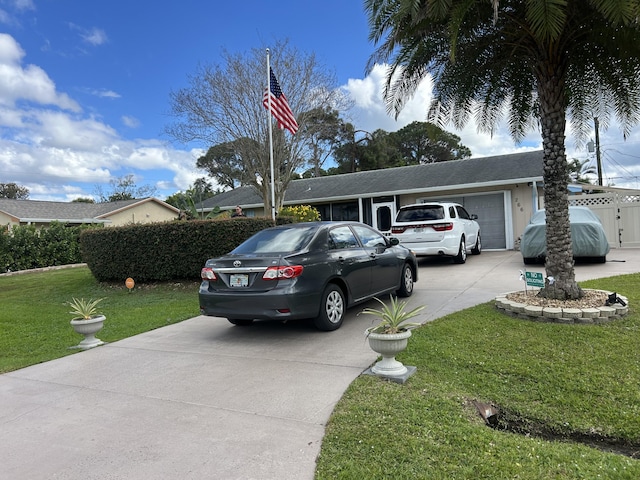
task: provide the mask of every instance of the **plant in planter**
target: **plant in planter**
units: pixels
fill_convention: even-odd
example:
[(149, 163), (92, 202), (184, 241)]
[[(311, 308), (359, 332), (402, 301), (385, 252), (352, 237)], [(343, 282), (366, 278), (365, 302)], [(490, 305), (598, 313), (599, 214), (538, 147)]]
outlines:
[[(406, 311), (407, 300), (400, 302), (394, 297), (390, 295), (390, 305), (386, 304), (377, 298), (374, 299), (382, 304), (382, 308), (378, 309), (365, 308), (361, 313), (377, 316), (381, 320), (378, 324), (367, 329), (365, 333), (368, 339), (371, 348), (382, 356), (382, 360), (378, 361), (371, 369), (372, 373), (386, 377), (399, 377), (406, 376), (409, 371), (407, 367), (395, 359), (395, 356), (406, 348), (411, 332), (410, 328), (419, 326), (419, 323), (407, 323), (408, 320), (417, 316), (424, 306), (420, 306), (410, 311)], [(411, 374), (416, 370), (414, 366)]]
[(86, 349), (105, 344), (94, 335), (103, 328), (103, 324), (106, 317), (97, 311), (97, 305), (104, 299), (95, 299), (73, 298), (72, 301), (67, 303), (72, 309), (69, 313), (74, 315), (70, 323), (76, 332), (82, 334), (85, 338), (75, 348)]

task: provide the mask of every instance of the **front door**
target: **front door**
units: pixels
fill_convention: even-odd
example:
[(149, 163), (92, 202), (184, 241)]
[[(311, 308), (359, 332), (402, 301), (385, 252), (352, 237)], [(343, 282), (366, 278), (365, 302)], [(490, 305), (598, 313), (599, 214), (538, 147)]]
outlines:
[(392, 201), (387, 203), (373, 203), (373, 224), (372, 226), (381, 232), (390, 232), (391, 228), (391, 224), (393, 220), (395, 213), (395, 205)]

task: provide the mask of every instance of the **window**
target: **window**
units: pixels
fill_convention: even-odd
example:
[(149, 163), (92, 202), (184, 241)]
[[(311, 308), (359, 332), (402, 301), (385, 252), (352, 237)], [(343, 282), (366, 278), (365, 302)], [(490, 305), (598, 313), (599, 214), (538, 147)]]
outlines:
[(459, 206), (457, 207), (456, 207), (458, 212), (458, 216), (463, 219), (470, 219), (470, 215), (468, 213), (463, 207)]
[(386, 246), (386, 242), (383, 236), (377, 232), (369, 228), (362, 226), (355, 225), (353, 228), (356, 232), (360, 239), (362, 243), (365, 247), (370, 248), (382, 247)]
[(350, 228), (346, 226), (343, 226), (332, 229), (329, 233), (329, 249), (334, 250), (338, 249), (355, 248), (360, 247), (356, 238)]

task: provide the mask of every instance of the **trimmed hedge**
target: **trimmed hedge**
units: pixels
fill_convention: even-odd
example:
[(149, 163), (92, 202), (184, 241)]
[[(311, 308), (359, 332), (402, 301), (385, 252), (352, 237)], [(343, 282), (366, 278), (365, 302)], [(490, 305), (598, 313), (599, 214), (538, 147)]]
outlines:
[(117, 227), (86, 231), (80, 235), (80, 249), (83, 261), (87, 263), (93, 275), (98, 281), (111, 282), (122, 282), (130, 276), (137, 282), (147, 282), (183, 279), (199, 279), (201, 269), (207, 260), (227, 253), (252, 235), (259, 231), (274, 225), (273, 220), (266, 218), (234, 218), (221, 220), (183, 221)]
[(79, 234), (84, 230), (97, 227), (87, 225), (77, 226), (66, 226), (59, 222), (52, 222), (48, 227), (38, 228), (31, 225), (16, 225), (10, 231), (6, 228), (0, 228), (0, 273), (76, 263), (82, 262), (78, 242)]

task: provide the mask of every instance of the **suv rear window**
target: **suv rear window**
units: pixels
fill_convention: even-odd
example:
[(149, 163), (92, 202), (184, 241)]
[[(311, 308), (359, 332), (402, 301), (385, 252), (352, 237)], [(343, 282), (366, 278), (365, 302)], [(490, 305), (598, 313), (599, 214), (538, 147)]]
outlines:
[(398, 213), (396, 219), (397, 222), (414, 222), (436, 220), (441, 220), (445, 218), (445, 214), (443, 206), (437, 205), (427, 205), (423, 206), (419, 206), (408, 208), (401, 208)]

